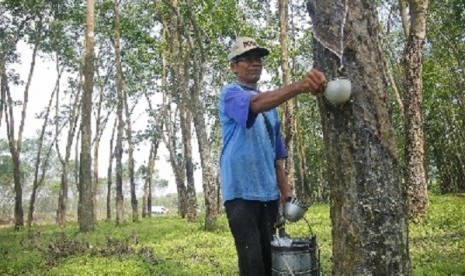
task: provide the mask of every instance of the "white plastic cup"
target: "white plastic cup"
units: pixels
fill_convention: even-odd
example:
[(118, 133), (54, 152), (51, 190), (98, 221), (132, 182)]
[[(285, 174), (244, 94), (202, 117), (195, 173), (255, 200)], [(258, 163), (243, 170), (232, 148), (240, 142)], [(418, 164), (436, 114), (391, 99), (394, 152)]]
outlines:
[(324, 95), (329, 102), (335, 105), (339, 105), (345, 103), (350, 99), (351, 91), (351, 82), (349, 79), (345, 78), (338, 78), (328, 82), (324, 92)]

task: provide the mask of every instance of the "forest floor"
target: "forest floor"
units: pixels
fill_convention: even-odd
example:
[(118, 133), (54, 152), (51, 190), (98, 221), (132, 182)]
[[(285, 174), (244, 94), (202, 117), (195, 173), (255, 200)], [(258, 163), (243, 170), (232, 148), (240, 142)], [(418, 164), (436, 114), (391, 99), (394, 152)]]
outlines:
[[(63, 229), (53, 225), (37, 226), (16, 231), (11, 228), (0, 229), (0, 275), (237, 275), (237, 260), (233, 240), (228, 228), (226, 218), (221, 215), (216, 231), (204, 232), (202, 218), (196, 223), (188, 223), (172, 214), (144, 219), (134, 223), (128, 222), (119, 227), (115, 227), (114, 222), (99, 222), (94, 232), (86, 234), (79, 233), (77, 223), (71, 223)], [(465, 194), (454, 195), (431, 195), (428, 215), (423, 220), (409, 225), (409, 244), (413, 275), (465, 275)], [(286, 225), (287, 232), (293, 237), (307, 237), (315, 234), (320, 251), (321, 275), (331, 275), (331, 228), (328, 205), (315, 205), (310, 208), (306, 215), (307, 224), (304, 220)]]

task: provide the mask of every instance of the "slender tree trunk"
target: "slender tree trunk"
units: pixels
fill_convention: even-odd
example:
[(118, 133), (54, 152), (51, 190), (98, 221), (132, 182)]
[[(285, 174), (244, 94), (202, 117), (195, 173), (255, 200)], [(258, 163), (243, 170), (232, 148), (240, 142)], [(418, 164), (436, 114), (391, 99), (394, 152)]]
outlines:
[(304, 147), (302, 139), (302, 135), (300, 131), (300, 127), (298, 125), (296, 128), (297, 147), (299, 151), (298, 150), (299, 163), (298, 161), (299, 166), (299, 170), (300, 182), (296, 187), (295, 194), (304, 200), (305, 200), (309, 199), (308, 198), (304, 196), (306, 195), (305, 190), (306, 185), (309, 183), (307, 179), (308, 179), (307, 174), (305, 171), (307, 167), (305, 154), (304, 151)]
[[(171, 7), (173, 11), (168, 23), (169, 29), (164, 32), (164, 36), (169, 45), (168, 60), (168, 66), (164, 64), (168, 69), (172, 82), (168, 84), (167, 79), (167, 75), (164, 76), (162, 86), (168, 89), (164, 93), (164, 100), (172, 100), (180, 110), (183, 104), (181, 98), (185, 97), (187, 90), (185, 70), (184, 72), (185, 63), (183, 49), (181, 43), (180, 31), (182, 18), (178, 13), (178, 0), (170, 0)], [(175, 126), (171, 120), (172, 116), (171, 111), (164, 107), (165, 125), (168, 138), (163, 139), (170, 153), (170, 161), (175, 175), (178, 197), (178, 212), (182, 218), (186, 218), (188, 207), (187, 196), (187, 192), (185, 184), (186, 178), (184, 160), (179, 160), (177, 152), (183, 145), (179, 143), (175, 131), (174, 133)]]
[[(205, 39), (197, 20), (191, 0), (187, 0), (186, 3), (188, 6), (189, 18), (193, 31), (185, 34), (188, 38), (189, 46), (199, 58), (192, 61), (193, 73), (190, 78), (193, 78), (195, 84), (187, 91), (190, 101), (187, 105), (193, 116), (194, 126), (197, 136), (202, 172), (202, 178), (205, 203), (205, 226), (206, 231), (215, 229), (217, 219), (219, 211), (219, 183), (215, 166), (212, 156), (212, 147), (208, 137), (204, 111), (206, 109), (201, 98), (201, 91), (203, 87), (203, 83), (205, 74), (206, 53), (204, 45)], [(193, 38), (189, 37), (193, 32)]]
[(109, 164), (107, 170), (107, 186), (106, 207), (106, 218), (109, 222), (110, 221), (112, 217), (111, 206), (111, 197), (112, 191), (111, 191), (113, 183), (113, 174), (112, 167), (113, 169), (114, 149), (114, 145), (115, 131), (117, 127), (117, 124), (118, 120), (115, 120), (115, 122), (113, 126), (112, 131), (109, 148)]
[[(288, 155), (286, 162), (286, 173), (289, 185), (295, 190), (295, 183), (294, 146), (294, 98), (285, 103), (284, 108), (283, 122), (284, 140)], [(279, 14), (280, 34), (279, 38), (281, 47), (281, 68), (283, 72), (283, 85), (287, 85), (291, 83), (291, 73), (289, 65), (288, 46), (288, 22), (289, 18), (288, 16), (289, 0), (279, 0)]]
[(328, 159), (331, 197), (332, 244), (333, 275), (411, 275), (408, 245), (408, 225), (405, 187), (401, 184), (399, 161), (387, 98), (386, 81), (383, 77), (378, 46), (378, 20), (373, 2), (368, 0), (338, 1), (323, 1), (309, 0), (308, 10), (312, 20), (315, 42), (314, 55), (315, 61), (314, 66), (325, 72), (328, 80), (343, 75), (352, 79), (352, 96), (350, 101), (342, 105), (333, 106), (321, 96), (318, 98)]
[(399, 6), (399, 11), (401, 19), (402, 25), (404, 32), (405, 37), (408, 38), (409, 36), (409, 29), (410, 29), (408, 16), (407, 11), (407, 2), (410, 0), (398, 0)]
[[(35, 66), (38, 49), (41, 41), (41, 28), (39, 27), (34, 46), (30, 68), (26, 85), (23, 95), (21, 118), (17, 138), (15, 138), (15, 130), (13, 106), (13, 100), (11, 96), (8, 84), (8, 79), (6, 75), (2, 75), (2, 89), (6, 90), (1, 94), (5, 93), (7, 102), (6, 107), (7, 134), (9, 146), (13, 164), (13, 173), (15, 197), (15, 229), (18, 229), (24, 226), (24, 215), (22, 199), (23, 185), (22, 181), (21, 162), (20, 158), (22, 146), (22, 137), (25, 125), (28, 102), (29, 91)], [(2, 73), (6, 74), (5, 62), (3, 52), (2, 55)], [(41, 26), (41, 22), (38, 22), (39, 26)]]
[(68, 189), (69, 185), (68, 184), (68, 166), (69, 166), (68, 162), (63, 162), (62, 167), (62, 172), (61, 170), (62, 175), (61, 177), (59, 195), (58, 199), (57, 218), (56, 218), (58, 226), (64, 227), (66, 222), (67, 207)]
[(152, 216), (151, 215), (151, 187), (153, 176), (154, 167), (155, 163), (156, 151), (157, 144), (156, 146), (153, 138), (151, 145), (149, 156), (148, 164), (146, 170), (145, 180), (144, 185), (144, 190), (142, 208), (142, 216), (143, 218)]
[(3, 120), (3, 115), (5, 111), (6, 104), (7, 102), (6, 91), (8, 88), (7, 84), (8, 80), (8, 78), (6, 73), (5, 62), (1, 54), (0, 57), (0, 128)]
[(100, 88), (99, 95), (99, 100), (97, 104), (98, 105), (97, 110), (96, 118), (95, 134), (93, 138), (93, 198), (92, 198), (94, 206), (94, 220), (97, 221), (98, 217), (97, 197), (98, 193), (99, 171), (99, 153), (100, 137), (101, 137), (100, 133), (102, 132), (101, 127), (101, 113), (103, 102), (103, 88)]
[(115, 60), (116, 72), (117, 98), (117, 111), (118, 123), (116, 145), (115, 154), (116, 152), (116, 225), (122, 225), (124, 218), (124, 212), (123, 181), (123, 168), (122, 164), (123, 146), (122, 139), (123, 141), (124, 125), (123, 111), (124, 105), (124, 88), (121, 64), (120, 39), (119, 7), (119, 0), (115, 0), (114, 4), (115, 24), (115, 28), (114, 33), (115, 37), (114, 41), (115, 45)]
[(194, 175), (194, 167), (192, 159), (192, 136), (191, 125), (192, 119), (189, 110), (183, 106), (181, 107), (180, 118), (181, 130), (183, 142), (184, 161), (184, 165), (186, 173), (186, 217), (189, 222), (194, 222), (197, 217), (197, 213), (196, 209), (197, 207), (195, 186)]
[(132, 220), (133, 222), (137, 221), (139, 216), (137, 206), (138, 204), (136, 194), (135, 171), (134, 149), (134, 145), (132, 137), (131, 113), (129, 109), (128, 102), (128, 96), (125, 89), (123, 89), (124, 93), (124, 106), (126, 118), (126, 134), (128, 145), (128, 166), (130, 185), (131, 202), (132, 214)]
[(91, 136), (92, 99), (94, 72), (94, 21), (94, 8), (95, 4), (94, 0), (87, 0), (86, 21), (85, 44), (84, 86), (82, 98), (81, 117), (81, 144), (79, 178), (80, 184), (80, 192), (81, 196), (80, 209), (79, 224), (81, 232), (89, 232), (94, 230), (95, 223), (94, 218), (93, 190), (92, 179)]
[(422, 217), (426, 215), (428, 204), (428, 197), (425, 164), (424, 135), (423, 129), (422, 106), (423, 92), (422, 69), (423, 48), (426, 37), (426, 25), (428, 4), (428, 0), (409, 0), (410, 16), (410, 29), (405, 53), (405, 60), (406, 84), (404, 96), (405, 114), (405, 122), (406, 142), (405, 146), (406, 162), (406, 180), (408, 185), (409, 205), (409, 217), (414, 220)]

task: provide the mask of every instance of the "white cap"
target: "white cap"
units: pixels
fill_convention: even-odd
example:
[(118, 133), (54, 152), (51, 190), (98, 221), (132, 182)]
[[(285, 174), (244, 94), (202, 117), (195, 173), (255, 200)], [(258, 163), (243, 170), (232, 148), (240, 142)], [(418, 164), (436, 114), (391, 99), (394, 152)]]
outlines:
[(265, 48), (259, 46), (257, 42), (253, 39), (248, 37), (238, 37), (234, 44), (233, 45), (229, 54), (228, 55), (228, 59), (230, 60), (245, 53), (253, 50), (258, 52), (262, 57), (267, 55), (269, 54), (269, 50)]

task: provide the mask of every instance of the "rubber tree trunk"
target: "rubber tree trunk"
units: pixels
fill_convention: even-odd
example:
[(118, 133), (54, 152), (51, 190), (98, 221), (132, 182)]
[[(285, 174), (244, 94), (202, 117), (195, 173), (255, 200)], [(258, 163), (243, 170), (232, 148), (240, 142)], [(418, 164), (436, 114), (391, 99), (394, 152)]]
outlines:
[(94, 0), (87, 0), (87, 15), (86, 20), (85, 43), (84, 87), (82, 96), (81, 119), (81, 146), (79, 176), (80, 198), (79, 226), (81, 232), (89, 232), (94, 230), (95, 221), (94, 220), (94, 207), (92, 199), (93, 195), (92, 178), (91, 142), (91, 127), (92, 105), (92, 100), (94, 69), (94, 61), (95, 57), (94, 50), (94, 8), (95, 4)]
[(314, 66), (324, 72), (328, 79), (344, 76), (352, 79), (352, 95), (350, 101), (342, 105), (335, 106), (326, 101), (323, 96), (318, 97), (325, 143), (328, 155), (331, 211), (332, 233), (332, 247), (333, 275), (410, 275), (410, 266), (408, 246), (407, 202), (406, 191), (400, 180), (399, 161), (391, 119), (387, 94), (387, 83), (384, 78), (381, 57), (378, 46), (378, 21), (374, 4), (368, 0), (336, 1), (322, 1), (310, 0), (308, 10), (312, 19), (315, 42), (314, 53)]
[(423, 48), (426, 37), (426, 27), (428, 0), (408, 0), (410, 11), (410, 28), (405, 53), (405, 67), (406, 79), (404, 92), (405, 132), (406, 181), (408, 185), (409, 205), (409, 217), (414, 220), (425, 216), (427, 212), (428, 202), (428, 196), (425, 163), (425, 153), (422, 109), (423, 93), (422, 68)]

